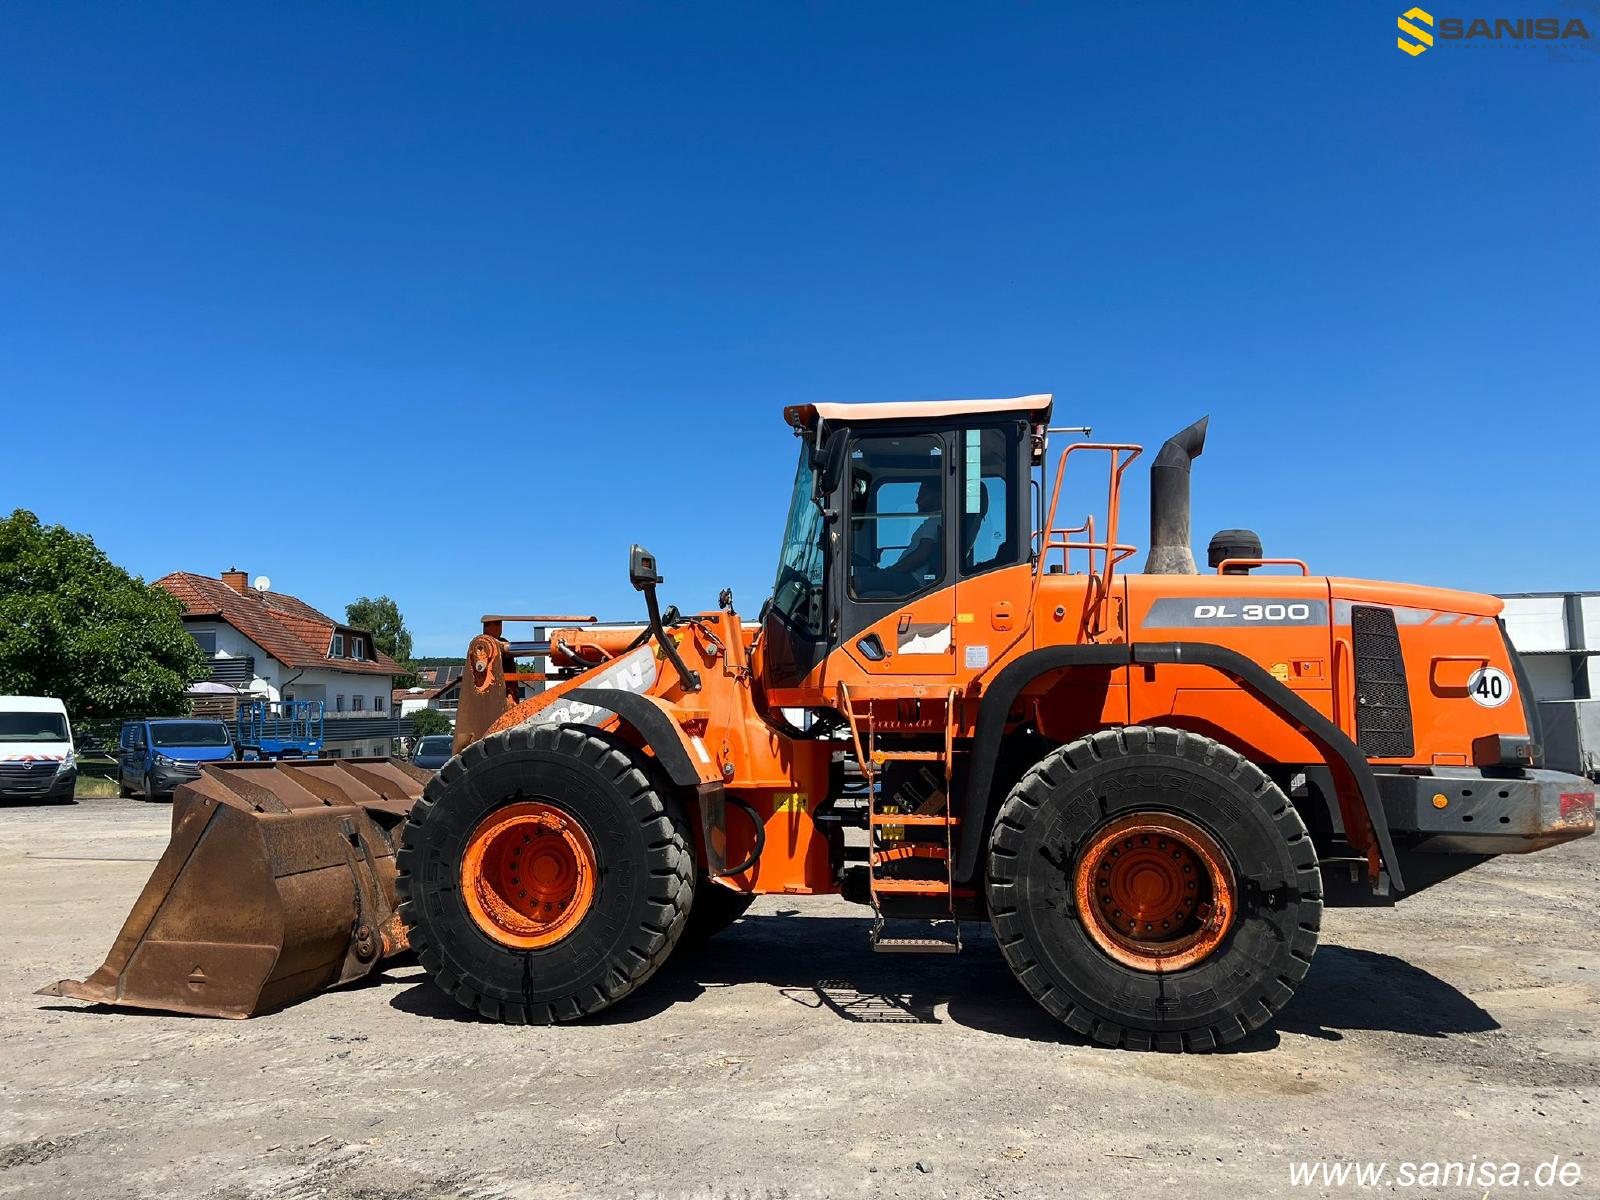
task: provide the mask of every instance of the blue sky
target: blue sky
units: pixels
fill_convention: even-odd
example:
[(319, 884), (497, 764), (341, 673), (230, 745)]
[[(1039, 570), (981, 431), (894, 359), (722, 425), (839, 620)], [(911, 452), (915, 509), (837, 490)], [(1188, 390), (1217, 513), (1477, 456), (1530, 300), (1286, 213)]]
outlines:
[[(1443, 45), (1413, 60), (1395, 48), (1397, 5), (506, 4), (5, 5), (0, 12), (0, 502), (89, 533), (120, 563), (146, 576), (238, 566), (333, 612), (360, 593), (394, 595), (426, 653), (459, 653), (484, 610), (639, 612), (624, 571), (630, 540), (657, 552), (672, 603), (707, 608), (725, 583), (752, 613), (770, 585), (795, 448), (779, 412), (789, 402), (1057, 394), (1056, 421), (1151, 445), (1208, 411), (1212, 443), (1196, 468), (1196, 536), (1242, 524), (1321, 571), (1503, 591), (1600, 586), (1595, 492), (1600, 308), (1600, 53)], [(1145, 540), (1143, 464), (1136, 466), (1124, 527)], [(1600, 36), (1600, 10), (1537, 0), (1525, 11), (1583, 16)]]

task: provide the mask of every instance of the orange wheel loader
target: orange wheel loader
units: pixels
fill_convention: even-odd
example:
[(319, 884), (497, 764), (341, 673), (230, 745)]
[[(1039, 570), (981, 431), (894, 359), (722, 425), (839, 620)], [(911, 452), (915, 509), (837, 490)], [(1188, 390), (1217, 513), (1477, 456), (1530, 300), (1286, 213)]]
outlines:
[[(989, 401), (796, 406), (785, 411), (800, 448), (773, 592), (752, 624), (739, 618), (726, 591), (716, 612), (661, 611), (657, 562), (636, 545), (628, 567), (649, 619), (629, 630), (572, 618), (489, 616), (469, 648), (452, 760), (425, 783), (385, 763), (221, 767), (178, 797), (178, 816), (196, 825), (177, 861), (159, 868), (105, 967), (87, 982), (55, 984), (58, 995), (243, 1016), (361, 973), (408, 944), (437, 984), (468, 1008), (513, 1024), (581, 1019), (642, 986), (676, 947), (727, 926), (760, 894), (841, 895), (872, 909), (871, 947), (882, 953), (956, 953), (964, 921), (989, 921), (1016, 979), (1052, 1015), (1094, 1041), (1133, 1048), (1209, 1050), (1273, 1020), (1312, 964), (1326, 905), (1390, 905), (1498, 854), (1541, 850), (1594, 831), (1594, 785), (1542, 765), (1537, 711), (1490, 596), (1313, 574), (1301, 561), (1267, 557), (1249, 530), (1217, 534), (1203, 575), (1191, 551), (1189, 472), (1207, 433), (1204, 419), (1167, 441), (1151, 466), (1151, 545), (1141, 574), (1119, 527), (1120, 493), (1139, 446), (1076, 441), (1050, 456), (1049, 396)], [(226, 893), (279, 914), (247, 967), (205, 886), (173, 902), (189, 871), (221, 887), (205, 838), (232, 831), (251, 860)], [(1106, 488), (1103, 510), (1076, 520), (1061, 510), (1068, 481)], [(314, 922), (298, 917), (296, 888), (337, 879)], [(281, 829), (278, 851), (247, 835), (260, 826)], [(517, 621), (545, 629), (528, 642), (506, 636)], [(228, 1008), (215, 981), (242, 973)], [(551, 664), (537, 677), (517, 669), (531, 654)]]

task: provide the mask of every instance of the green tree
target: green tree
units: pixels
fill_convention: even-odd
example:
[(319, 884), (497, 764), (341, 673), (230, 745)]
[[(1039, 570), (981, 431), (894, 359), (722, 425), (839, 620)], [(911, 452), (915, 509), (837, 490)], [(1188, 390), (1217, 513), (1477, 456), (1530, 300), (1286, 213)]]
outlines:
[(183, 627), (181, 603), (165, 590), (142, 581), (111, 562), (90, 537), (59, 526), (43, 526), (35, 514), (19, 508), (0, 523), (0, 693), (46, 694), (62, 699), (74, 716), (106, 719), (134, 715), (168, 715), (186, 712), (185, 690), (207, 674), (205, 656)]
[(418, 738), (436, 734), (448, 734), (452, 732), (452, 727), (447, 717), (437, 709), (423, 708), (408, 714), (408, 718), (413, 722), (413, 736)]
[(364, 596), (346, 606), (347, 622), (350, 626), (370, 632), (377, 647), (398, 662), (410, 664), (413, 645), (412, 636), (395, 601), (386, 595), (375, 598)]
[(412, 656), (413, 642), (412, 636), (395, 601), (386, 595), (375, 598), (364, 596), (346, 606), (347, 623), (356, 628), (366, 630), (371, 633), (374, 645), (401, 665), (403, 671), (395, 680), (395, 687), (414, 687), (419, 681)]

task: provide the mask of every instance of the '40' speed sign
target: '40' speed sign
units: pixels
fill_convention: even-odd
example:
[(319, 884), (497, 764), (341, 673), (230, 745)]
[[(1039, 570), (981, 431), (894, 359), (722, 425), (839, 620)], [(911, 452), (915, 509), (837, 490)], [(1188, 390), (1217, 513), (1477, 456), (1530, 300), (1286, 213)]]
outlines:
[(1510, 697), (1512, 690), (1511, 682), (1505, 671), (1492, 667), (1484, 667), (1473, 672), (1468, 681), (1468, 692), (1474, 702), (1484, 707), (1498, 707)]

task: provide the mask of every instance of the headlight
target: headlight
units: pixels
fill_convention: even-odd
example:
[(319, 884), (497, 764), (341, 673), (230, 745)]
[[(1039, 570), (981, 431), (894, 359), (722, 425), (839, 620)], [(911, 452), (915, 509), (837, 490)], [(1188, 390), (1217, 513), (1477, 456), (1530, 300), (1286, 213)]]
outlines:
[(154, 756), (154, 763), (159, 766), (173, 767), (178, 765), (177, 761), (159, 753)]
[(76, 764), (75, 752), (69, 750), (58, 767), (58, 773), (62, 773), (74, 769)]

